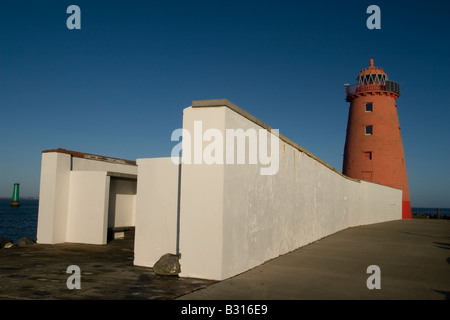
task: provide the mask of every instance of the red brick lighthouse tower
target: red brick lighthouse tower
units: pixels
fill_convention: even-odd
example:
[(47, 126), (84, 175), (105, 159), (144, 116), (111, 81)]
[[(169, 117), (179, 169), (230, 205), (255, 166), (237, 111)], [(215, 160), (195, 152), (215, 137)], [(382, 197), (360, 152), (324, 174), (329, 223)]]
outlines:
[(343, 173), (349, 177), (374, 182), (403, 190), (402, 207), (402, 219), (412, 218), (406, 168), (397, 110), (396, 100), (400, 95), (399, 83), (389, 80), (387, 75), (382, 68), (373, 66), (373, 59), (370, 59), (370, 66), (362, 70), (357, 77), (357, 83), (346, 88), (346, 101), (350, 102), (346, 139), (344, 152)]

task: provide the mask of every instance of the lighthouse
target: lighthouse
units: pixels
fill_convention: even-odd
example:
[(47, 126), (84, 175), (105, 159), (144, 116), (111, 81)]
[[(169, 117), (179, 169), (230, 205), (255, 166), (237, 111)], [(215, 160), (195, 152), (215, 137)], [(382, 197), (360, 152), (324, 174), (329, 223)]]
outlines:
[(349, 177), (377, 183), (403, 190), (402, 201), (402, 219), (408, 219), (412, 218), (406, 167), (396, 102), (400, 95), (400, 88), (397, 82), (388, 80), (388, 75), (379, 67), (374, 66), (373, 59), (370, 59), (369, 67), (361, 70), (356, 79), (357, 83), (346, 87), (346, 101), (350, 103), (343, 163), (343, 173)]

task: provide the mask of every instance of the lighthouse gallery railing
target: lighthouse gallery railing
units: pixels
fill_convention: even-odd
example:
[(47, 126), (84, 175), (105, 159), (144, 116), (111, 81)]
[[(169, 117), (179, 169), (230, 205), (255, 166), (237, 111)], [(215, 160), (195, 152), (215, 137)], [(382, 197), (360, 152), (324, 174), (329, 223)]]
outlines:
[(369, 91), (375, 90), (388, 91), (394, 92), (400, 95), (400, 84), (394, 81), (387, 80), (383, 82), (373, 83), (360, 83), (351, 85), (346, 88), (346, 92), (347, 96), (353, 94), (360, 92)]

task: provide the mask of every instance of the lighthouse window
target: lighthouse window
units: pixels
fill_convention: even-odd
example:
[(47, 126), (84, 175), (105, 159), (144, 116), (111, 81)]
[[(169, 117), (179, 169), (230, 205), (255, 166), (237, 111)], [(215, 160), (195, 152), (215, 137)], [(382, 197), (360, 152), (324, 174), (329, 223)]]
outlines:
[(366, 151), (368, 152), (364, 152), (364, 158), (368, 160), (372, 160), (372, 152), (370, 151)]
[(373, 103), (371, 102), (367, 102), (369, 103), (366, 103), (365, 107), (365, 111), (368, 112), (372, 112), (373, 110)]
[(372, 125), (369, 125), (365, 126), (365, 134), (368, 135), (372, 135), (373, 133), (373, 127)]

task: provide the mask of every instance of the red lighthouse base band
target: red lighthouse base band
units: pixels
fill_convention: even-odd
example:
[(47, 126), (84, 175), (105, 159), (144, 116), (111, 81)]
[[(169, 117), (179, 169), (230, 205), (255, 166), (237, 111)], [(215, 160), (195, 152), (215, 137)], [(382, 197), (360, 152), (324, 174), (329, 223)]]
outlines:
[(412, 213), (411, 208), (410, 201), (402, 201), (402, 219), (412, 219)]

